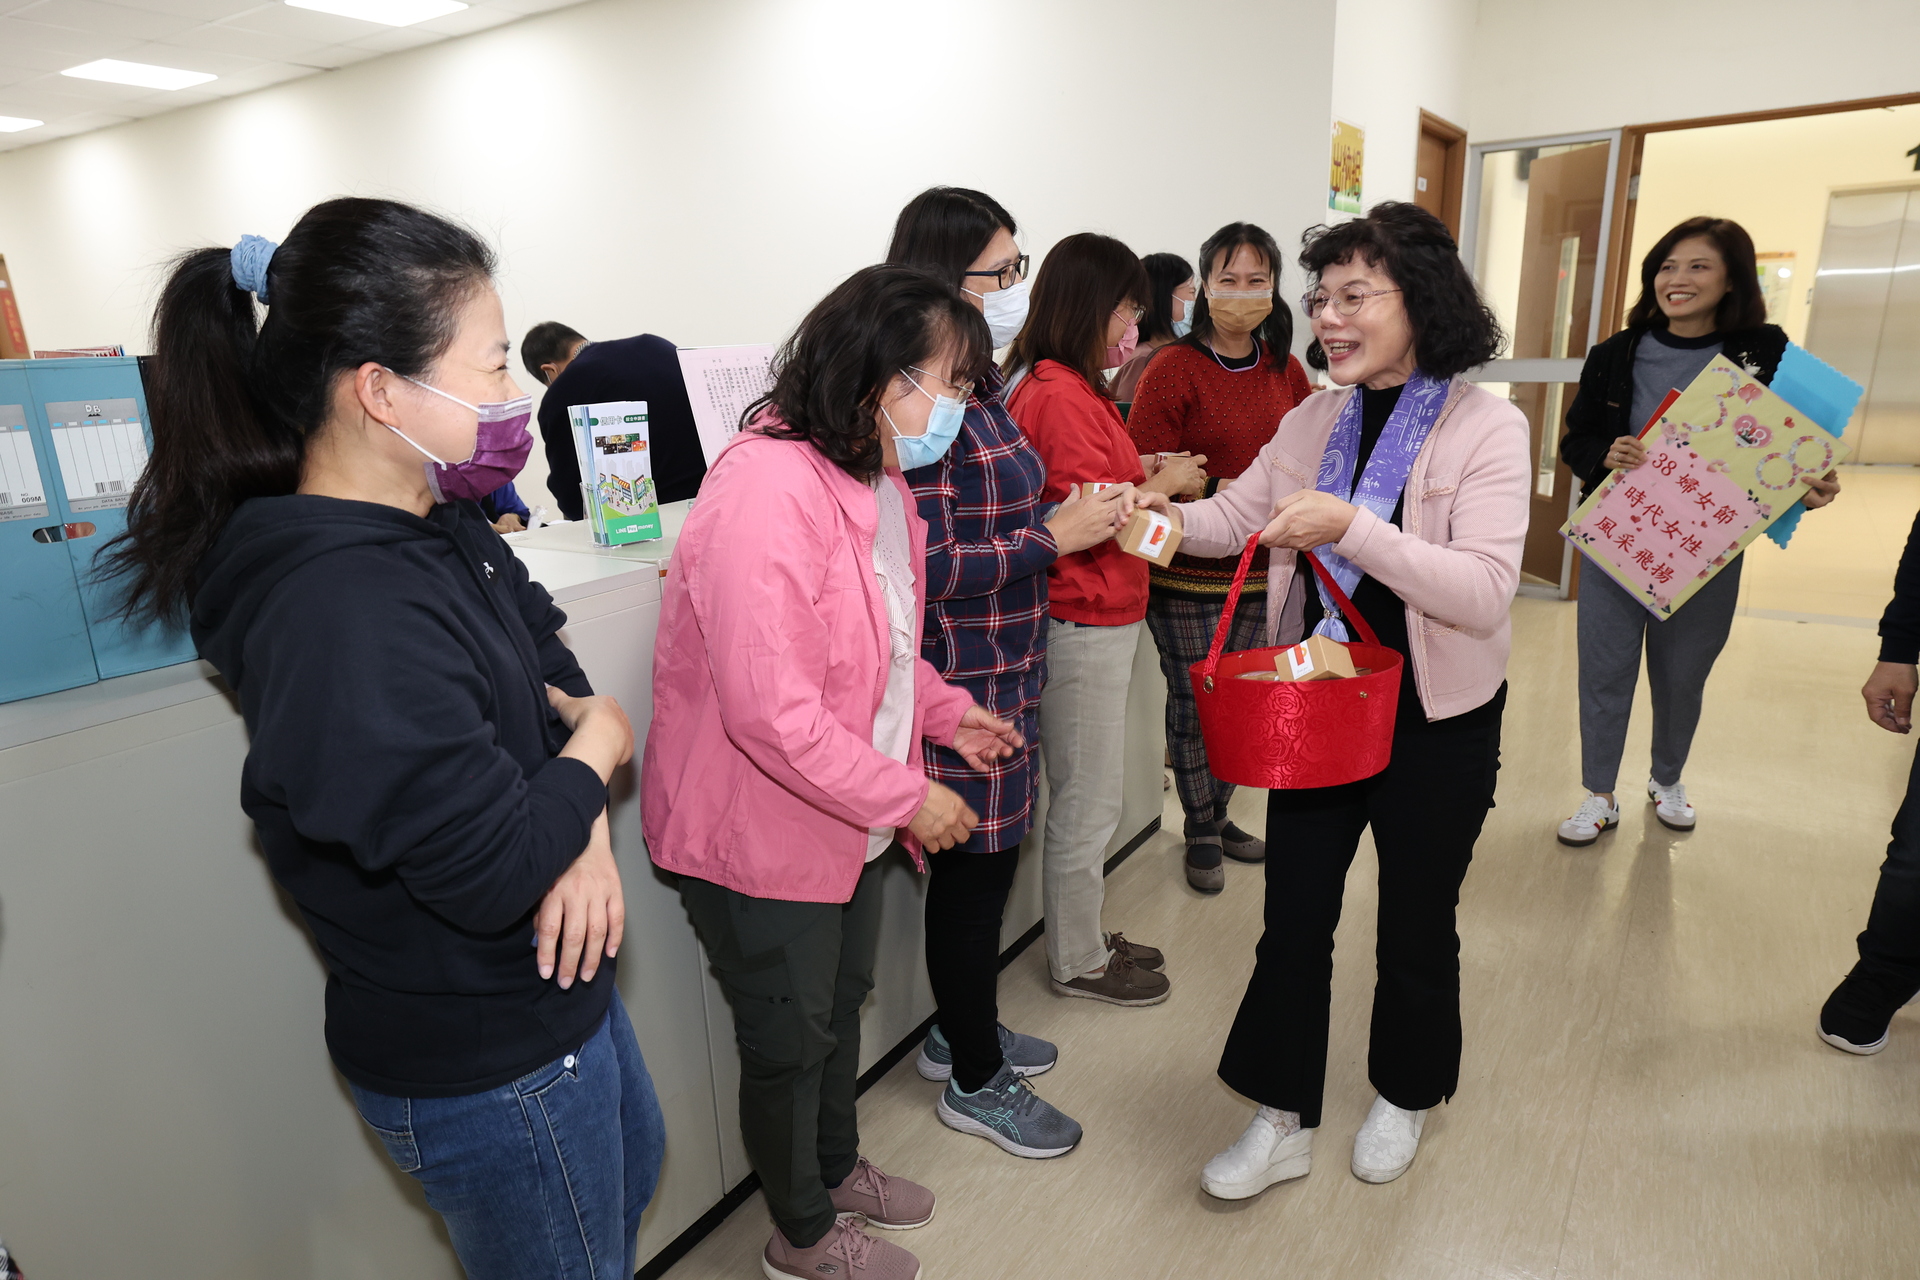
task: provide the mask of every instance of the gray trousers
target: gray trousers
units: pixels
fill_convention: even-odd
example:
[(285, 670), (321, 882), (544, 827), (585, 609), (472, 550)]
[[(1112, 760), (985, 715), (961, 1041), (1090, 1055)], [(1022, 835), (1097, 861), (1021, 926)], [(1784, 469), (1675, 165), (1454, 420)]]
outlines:
[(1692, 596), (1678, 611), (1664, 620), (1656, 619), (1638, 600), (1599, 569), (1583, 569), (1577, 606), (1579, 687), (1583, 785), (1594, 793), (1614, 793), (1644, 647), (1652, 704), (1651, 780), (1666, 787), (1679, 783), (1701, 712), (1705, 682), (1729, 635), (1744, 559), (1742, 555)]
[(1043, 907), (1049, 964), (1053, 977), (1065, 983), (1104, 964), (1107, 951), (1101, 926), (1106, 851), (1121, 818), (1125, 764), (1125, 714), (1134, 658), (1143, 622), (1117, 626), (1091, 626), (1050, 619), (1047, 660), (1048, 674), (1039, 712), (1040, 740), (1049, 789), (1042, 858)]

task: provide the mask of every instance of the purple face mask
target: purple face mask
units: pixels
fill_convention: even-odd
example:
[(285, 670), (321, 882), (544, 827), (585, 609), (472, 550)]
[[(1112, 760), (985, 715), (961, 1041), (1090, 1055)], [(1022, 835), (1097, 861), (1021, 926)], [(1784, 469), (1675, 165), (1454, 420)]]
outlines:
[(428, 483), (437, 503), (463, 499), (477, 501), (511, 482), (524, 467), (533, 443), (527, 426), (532, 416), (532, 398), (529, 394), (510, 401), (473, 405), (416, 379), (406, 378), (409, 382), (471, 410), (479, 416), (474, 450), (467, 460), (448, 464), (390, 424), (383, 424), (430, 460), (426, 468)]

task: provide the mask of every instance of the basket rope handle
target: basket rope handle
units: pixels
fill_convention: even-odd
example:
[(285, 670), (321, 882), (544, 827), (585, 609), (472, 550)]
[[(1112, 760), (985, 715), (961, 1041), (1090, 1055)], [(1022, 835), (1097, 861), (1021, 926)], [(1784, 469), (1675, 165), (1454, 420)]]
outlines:
[[(1210, 690), (1258, 544), (1259, 533), (1248, 536), (1202, 671), (1206, 688)], [(1377, 635), (1318, 558), (1310, 550), (1302, 553), (1316, 575), (1332, 597), (1339, 616), (1353, 623), (1363, 643), (1378, 645)]]

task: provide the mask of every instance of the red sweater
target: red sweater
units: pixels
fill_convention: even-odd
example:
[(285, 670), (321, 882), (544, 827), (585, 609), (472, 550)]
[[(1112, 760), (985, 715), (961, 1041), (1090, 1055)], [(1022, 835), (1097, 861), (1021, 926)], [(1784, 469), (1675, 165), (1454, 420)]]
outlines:
[[(1140, 482), (1146, 479), (1134, 446), (1115, 404), (1089, 386), (1081, 376), (1058, 362), (1043, 359), (1013, 390), (1005, 402), (1009, 412), (1037, 450), (1047, 468), (1042, 500), (1053, 504), (1064, 500), (1071, 485), (1089, 481)], [(1146, 614), (1149, 562), (1123, 552), (1111, 539), (1091, 549), (1057, 558), (1048, 570), (1051, 617), (1088, 625), (1116, 626), (1139, 622)]]
[[(1151, 360), (1138, 385), (1127, 424), (1139, 454), (1189, 452), (1206, 455), (1208, 475), (1232, 479), (1242, 475), (1274, 435), (1281, 419), (1312, 392), (1299, 360), (1289, 355), (1281, 366), (1265, 348), (1257, 366), (1237, 372), (1224, 368), (1210, 353), (1182, 342), (1163, 347)], [(1150, 567), (1153, 587), (1189, 596), (1224, 597), (1230, 585), (1238, 559), (1213, 560), (1177, 554), (1167, 568)], [(1257, 552), (1246, 589), (1255, 592), (1265, 587), (1267, 550)]]

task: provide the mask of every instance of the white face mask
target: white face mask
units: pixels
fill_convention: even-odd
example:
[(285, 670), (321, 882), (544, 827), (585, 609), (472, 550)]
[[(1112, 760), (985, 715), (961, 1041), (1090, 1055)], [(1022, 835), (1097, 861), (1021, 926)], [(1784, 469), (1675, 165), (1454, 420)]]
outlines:
[(1009, 288), (986, 294), (981, 294), (969, 289), (965, 291), (981, 300), (984, 317), (989, 325), (995, 350), (1004, 347), (1013, 341), (1024, 326), (1028, 313), (1028, 301), (1029, 279), (1023, 279)]

